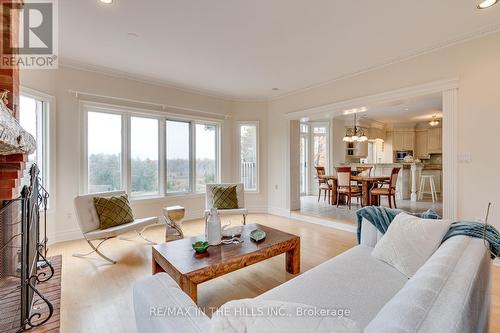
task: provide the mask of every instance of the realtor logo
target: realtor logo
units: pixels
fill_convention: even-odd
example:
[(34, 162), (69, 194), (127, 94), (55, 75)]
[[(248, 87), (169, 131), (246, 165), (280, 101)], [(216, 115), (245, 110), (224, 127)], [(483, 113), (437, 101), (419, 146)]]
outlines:
[(1, 27), (3, 37), (17, 30), (18, 34), (18, 40), (7, 39), (3, 38), (1, 47), (2, 55), (0, 63), (0, 68), (12, 68), (17, 66), (22, 69), (53, 69), (57, 68), (57, 40), (57, 0), (25, 0), (23, 5), (20, 1), (12, 0), (2, 0), (1, 11), (2, 17), (10, 17), (10, 20), (4, 20)]

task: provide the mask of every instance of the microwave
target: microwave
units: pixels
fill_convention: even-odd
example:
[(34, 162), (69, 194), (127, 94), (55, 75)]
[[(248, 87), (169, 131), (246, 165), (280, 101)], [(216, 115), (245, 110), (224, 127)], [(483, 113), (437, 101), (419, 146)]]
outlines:
[(413, 156), (413, 151), (409, 150), (399, 150), (394, 153), (394, 161), (397, 162), (404, 162), (405, 157), (408, 156)]

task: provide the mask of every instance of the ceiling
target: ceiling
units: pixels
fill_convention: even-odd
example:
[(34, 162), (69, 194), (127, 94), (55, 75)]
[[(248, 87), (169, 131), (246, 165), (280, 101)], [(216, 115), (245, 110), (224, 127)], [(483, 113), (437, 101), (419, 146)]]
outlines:
[(157, 0), (114, 0), (113, 5), (106, 5), (97, 0), (59, 0), (60, 58), (63, 65), (96, 70), (238, 100), (265, 100), (311, 87), (469, 38), (500, 29), (500, 4), (486, 10), (476, 10), (477, 0), (426, 0), (412, 1), (390, 0), (364, 1), (300, 0), (219, 0), (215, 1)]
[[(374, 121), (385, 124), (416, 124), (430, 121), (433, 117), (442, 118), (442, 94), (433, 94), (410, 99), (393, 102), (389, 104), (370, 106), (366, 107), (367, 111), (356, 114), (358, 118), (361, 122), (366, 121)], [(343, 119), (348, 122), (354, 119), (352, 114), (336, 117), (336, 119)]]

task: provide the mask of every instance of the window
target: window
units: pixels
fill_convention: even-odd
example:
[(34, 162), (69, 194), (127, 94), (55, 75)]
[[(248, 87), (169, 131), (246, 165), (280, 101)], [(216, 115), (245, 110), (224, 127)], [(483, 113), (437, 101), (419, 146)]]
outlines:
[(258, 191), (258, 129), (257, 124), (240, 124), (239, 128), (240, 148), (240, 177), (246, 191)]
[(191, 143), (191, 124), (188, 122), (166, 120), (166, 164), (167, 168), (166, 173), (167, 181), (167, 185), (166, 189), (167, 193), (188, 192), (191, 190), (190, 178), (191, 180)]
[(313, 160), (314, 166), (322, 166), (327, 168), (327, 149), (328, 151), (327, 144), (328, 140), (327, 133), (327, 129), (326, 125), (313, 125), (313, 132), (312, 136), (313, 142)]
[(158, 157), (159, 151), (158, 119), (137, 117), (131, 117), (131, 192), (133, 196), (159, 195), (159, 159)]
[(195, 136), (196, 140), (195, 179), (195, 186), (196, 192), (204, 192), (206, 188), (205, 184), (217, 182), (217, 147), (218, 143), (217, 136), (217, 126), (210, 124), (203, 124), (197, 123)]
[[(46, 125), (45, 127), (46, 118), (44, 114), (44, 102), (31, 97), (24, 96), (20, 95), (20, 102), (19, 123), (25, 130), (33, 136), (37, 144), (36, 151), (28, 156), (28, 162), (27, 169), (28, 171), (32, 164), (36, 163), (40, 171), (40, 175), (42, 180), (42, 184), (46, 185), (45, 182), (45, 149)], [(22, 185), (29, 185), (29, 175), (28, 178), (23, 180)]]
[(86, 131), (87, 151), (83, 154), (87, 171), (83, 184), (87, 193), (121, 190), (125, 190), (132, 197), (141, 198), (174, 194), (184, 194), (204, 192), (207, 183), (215, 183), (219, 181), (219, 124), (193, 120), (169, 119), (159, 114), (130, 111), (104, 106), (90, 104), (84, 106), (84, 113), (86, 121)]
[(88, 144), (87, 149), (88, 153), (88, 192), (92, 193), (118, 190), (122, 189), (122, 119), (121, 115), (97, 112), (88, 112)]

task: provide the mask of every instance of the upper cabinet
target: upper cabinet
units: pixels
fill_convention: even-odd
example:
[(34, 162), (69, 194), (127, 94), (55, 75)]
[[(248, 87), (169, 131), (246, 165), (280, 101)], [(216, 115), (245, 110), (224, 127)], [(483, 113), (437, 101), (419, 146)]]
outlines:
[(417, 130), (415, 133), (415, 151), (414, 153), (416, 158), (425, 159), (429, 158), (428, 143), (428, 131), (429, 130), (426, 129), (422, 130)]
[(394, 130), (392, 139), (393, 141), (393, 149), (394, 151), (403, 150), (414, 150), (415, 142), (415, 132), (413, 131), (395, 131)]
[(431, 154), (442, 153), (442, 128), (432, 128), (428, 130), (428, 139), (427, 137), (428, 153)]

